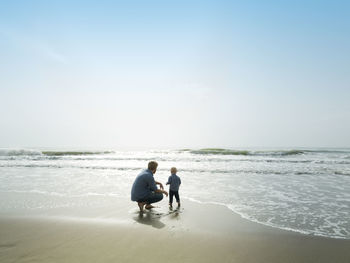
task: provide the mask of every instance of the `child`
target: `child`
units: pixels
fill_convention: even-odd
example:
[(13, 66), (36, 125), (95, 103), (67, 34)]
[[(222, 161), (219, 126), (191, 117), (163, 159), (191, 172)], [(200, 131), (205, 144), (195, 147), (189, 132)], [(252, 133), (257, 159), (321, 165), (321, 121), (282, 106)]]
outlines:
[(171, 176), (169, 176), (168, 181), (166, 184), (166, 185), (170, 184), (169, 191), (169, 205), (171, 209), (172, 207), (173, 197), (175, 194), (176, 202), (178, 203), (178, 207), (180, 207), (180, 200), (178, 191), (181, 183), (181, 181), (180, 177), (176, 175), (177, 171), (178, 170), (174, 167), (172, 167), (171, 170)]

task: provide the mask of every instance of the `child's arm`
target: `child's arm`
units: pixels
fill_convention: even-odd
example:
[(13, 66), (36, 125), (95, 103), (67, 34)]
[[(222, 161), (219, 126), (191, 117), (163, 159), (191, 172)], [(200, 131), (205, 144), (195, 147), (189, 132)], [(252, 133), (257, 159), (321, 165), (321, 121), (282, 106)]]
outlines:
[(171, 176), (169, 176), (168, 181), (166, 184), (167, 185), (171, 183)]

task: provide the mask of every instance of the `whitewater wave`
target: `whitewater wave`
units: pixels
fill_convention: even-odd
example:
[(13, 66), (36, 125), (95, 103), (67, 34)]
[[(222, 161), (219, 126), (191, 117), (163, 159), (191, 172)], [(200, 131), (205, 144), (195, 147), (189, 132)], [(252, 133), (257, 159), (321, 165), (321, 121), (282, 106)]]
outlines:
[(274, 223), (273, 224), (271, 219), (267, 221), (260, 220), (255, 217), (248, 214), (240, 211), (240, 205), (234, 205), (220, 202), (206, 201), (201, 201), (197, 199), (188, 196), (184, 196), (183, 198), (195, 203), (202, 204), (206, 204), (217, 205), (225, 207), (232, 211), (234, 213), (249, 221), (268, 226), (288, 231), (299, 233), (306, 235), (312, 235), (316, 236), (329, 237), (337, 239), (348, 239), (348, 236), (344, 236), (350, 232), (343, 230), (340, 226), (332, 225), (334, 229), (334, 233), (330, 234), (320, 230), (321, 229), (313, 229), (311, 230), (301, 229), (293, 227), (289, 227)]
[[(246, 169), (227, 170), (221, 169), (195, 169), (197, 168), (190, 169), (182, 168), (180, 172), (186, 172), (192, 174), (200, 173), (221, 174), (229, 174), (233, 175), (237, 174), (254, 175), (279, 175), (284, 176), (297, 175), (295, 176), (302, 175), (339, 175), (350, 176), (350, 173), (336, 171), (332, 173), (326, 172), (318, 172), (317, 174), (305, 170), (303, 171), (298, 171), (286, 170), (282, 171), (278, 170), (268, 170)], [(67, 169), (67, 168), (76, 169), (104, 170), (123, 171), (140, 171), (144, 169), (144, 167), (124, 167), (102, 166), (85, 166), (73, 165), (43, 164), (0, 164), (0, 167), (33, 168), (42, 168)], [(157, 170), (160, 172), (168, 172), (168, 169), (162, 168)]]
[[(38, 168), (47, 168), (64, 169), (68, 168), (77, 169), (86, 169), (105, 170), (115, 170), (126, 171), (131, 170), (131, 171), (144, 169), (144, 167), (119, 167), (99, 166), (81, 166), (75, 165), (77, 166), (72, 165), (68, 165), (50, 164), (1, 164), (0, 167), (13, 167)], [(167, 170), (163, 169), (165, 170), (163, 171), (169, 171)]]

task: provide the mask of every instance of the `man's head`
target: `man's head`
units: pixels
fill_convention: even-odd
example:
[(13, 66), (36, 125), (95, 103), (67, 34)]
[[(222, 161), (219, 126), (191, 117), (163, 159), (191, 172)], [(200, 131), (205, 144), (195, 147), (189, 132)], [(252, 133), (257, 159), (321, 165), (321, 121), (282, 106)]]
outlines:
[(150, 161), (148, 164), (148, 168), (153, 174), (155, 173), (157, 169), (158, 163), (154, 161)]
[(171, 174), (176, 174), (177, 172), (177, 171), (176, 167), (172, 167), (171, 170)]

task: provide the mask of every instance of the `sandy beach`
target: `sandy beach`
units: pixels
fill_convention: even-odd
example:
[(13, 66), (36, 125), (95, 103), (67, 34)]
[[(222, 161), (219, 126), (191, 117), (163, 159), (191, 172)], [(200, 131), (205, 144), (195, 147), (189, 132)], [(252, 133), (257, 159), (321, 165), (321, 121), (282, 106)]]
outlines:
[(121, 201), (116, 205), (115, 210), (91, 211), (80, 218), (76, 212), (74, 216), (60, 216), (63, 211), (57, 211), (49, 215), (29, 216), (0, 215), (0, 262), (151, 262), (283, 262), (349, 262), (350, 256), (350, 240), (335, 239), (305, 235), (298, 233), (276, 229), (251, 222), (240, 217), (223, 206), (198, 204), (190, 201), (184, 201), (182, 209), (170, 212), (163, 201), (153, 211), (140, 214), (134, 203)]

